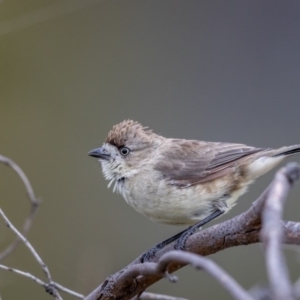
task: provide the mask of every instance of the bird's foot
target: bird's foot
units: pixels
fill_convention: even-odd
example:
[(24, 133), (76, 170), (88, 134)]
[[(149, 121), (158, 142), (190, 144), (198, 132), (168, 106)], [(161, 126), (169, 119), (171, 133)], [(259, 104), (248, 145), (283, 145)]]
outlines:
[(141, 263), (148, 262), (152, 259), (153, 259), (153, 258), (158, 250), (154, 247), (150, 249), (146, 252), (142, 254), (140, 261)]
[(176, 250), (180, 250), (184, 251), (185, 249), (186, 240), (193, 234), (199, 229), (191, 225), (185, 232), (182, 233), (182, 234), (177, 240), (174, 245), (174, 249)]
[(144, 253), (142, 254), (141, 259), (140, 258), (141, 263), (147, 262), (152, 260), (156, 253), (167, 245), (171, 243), (173, 241), (173, 237), (159, 243)]
[(142, 263), (152, 261), (155, 256), (155, 254), (165, 246), (165, 244), (164, 243), (160, 243), (151, 248), (149, 250), (142, 254), (140, 261)]

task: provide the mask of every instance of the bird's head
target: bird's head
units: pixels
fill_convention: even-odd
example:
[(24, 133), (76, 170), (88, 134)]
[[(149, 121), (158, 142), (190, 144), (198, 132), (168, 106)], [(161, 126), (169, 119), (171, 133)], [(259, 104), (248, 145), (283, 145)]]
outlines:
[(146, 127), (143, 127), (140, 123), (130, 120), (126, 120), (114, 126), (109, 133), (102, 147), (93, 150), (88, 153), (88, 155), (98, 158), (102, 166), (104, 177), (112, 182), (116, 180), (129, 178), (137, 174), (149, 164), (156, 150), (159, 146), (163, 142), (164, 138), (154, 133)]

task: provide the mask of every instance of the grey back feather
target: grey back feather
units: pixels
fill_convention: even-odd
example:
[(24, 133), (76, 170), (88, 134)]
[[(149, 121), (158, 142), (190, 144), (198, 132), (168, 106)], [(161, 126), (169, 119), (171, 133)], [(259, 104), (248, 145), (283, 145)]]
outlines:
[(209, 181), (229, 173), (236, 164), (238, 162), (248, 156), (268, 149), (265, 149), (252, 147), (240, 144), (205, 142), (190, 140), (170, 140), (170, 147), (165, 147), (168, 149), (162, 154), (161, 158), (154, 168), (162, 173), (162, 177), (170, 181), (170, 184), (180, 187), (189, 186)]

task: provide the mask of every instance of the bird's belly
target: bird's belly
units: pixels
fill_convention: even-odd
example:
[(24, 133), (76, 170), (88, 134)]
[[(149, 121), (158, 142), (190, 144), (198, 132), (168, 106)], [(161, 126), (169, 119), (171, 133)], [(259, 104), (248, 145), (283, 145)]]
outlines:
[[(224, 206), (225, 211), (229, 210), (240, 195), (245, 192), (245, 188), (240, 189), (231, 195), (224, 196), (228, 192), (227, 180), (215, 180), (213, 184), (209, 183), (200, 184), (184, 188), (179, 188), (175, 186), (167, 185), (163, 181), (158, 185), (149, 184), (145, 183), (140, 185), (137, 182), (129, 187), (127, 186), (122, 194), (128, 204), (129, 204), (139, 212), (154, 221), (169, 224), (179, 225), (184, 224), (193, 224), (203, 219), (215, 211), (217, 206)], [(141, 194), (141, 188), (143, 192)]]

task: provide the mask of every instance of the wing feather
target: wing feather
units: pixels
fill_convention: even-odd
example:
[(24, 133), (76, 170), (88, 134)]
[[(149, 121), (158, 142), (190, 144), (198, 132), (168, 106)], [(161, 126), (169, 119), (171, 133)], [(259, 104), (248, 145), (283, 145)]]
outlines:
[(170, 180), (170, 184), (182, 187), (193, 185), (209, 181), (229, 173), (238, 161), (252, 154), (267, 150), (265, 149), (252, 147), (240, 144), (205, 142), (188, 140), (169, 140), (165, 152), (162, 153), (161, 157), (155, 167), (156, 170), (160, 171), (164, 179)]

